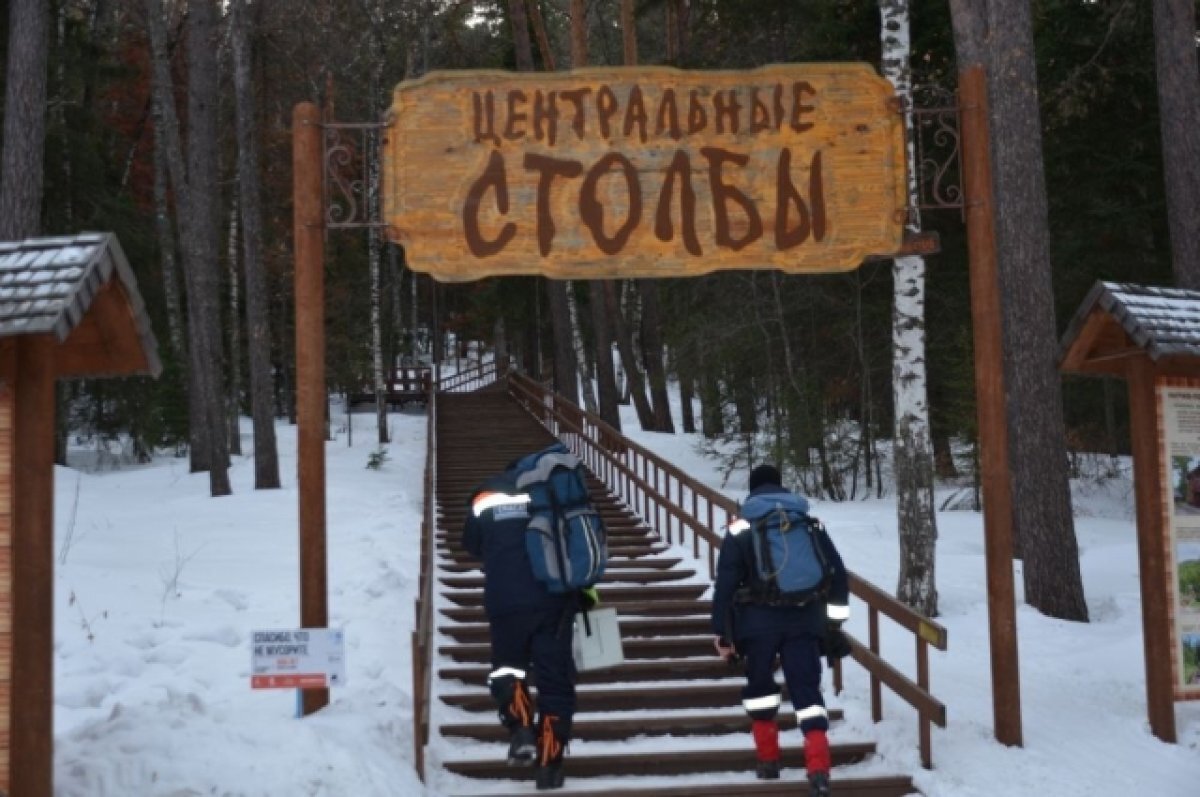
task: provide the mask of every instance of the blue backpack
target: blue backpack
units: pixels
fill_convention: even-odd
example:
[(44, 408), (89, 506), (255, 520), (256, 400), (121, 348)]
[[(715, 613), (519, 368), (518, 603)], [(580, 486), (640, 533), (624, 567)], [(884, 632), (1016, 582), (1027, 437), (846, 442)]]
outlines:
[(530, 520), (526, 529), (526, 547), (535, 577), (553, 593), (564, 593), (593, 586), (604, 573), (608, 558), (607, 535), (601, 518), (590, 502), (582, 463), (560, 442), (518, 460), (512, 468), (518, 489), (529, 494)]
[(742, 506), (742, 517), (750, 523), (751, 543), (759, 588), (751, 598), (754, 602), (778, 605), (801, 605), (825, 594), (831, 569), (816, 535), (821, 528), (819, 521), (807, 515), (807, 501), (790, 493), (753, 496)]

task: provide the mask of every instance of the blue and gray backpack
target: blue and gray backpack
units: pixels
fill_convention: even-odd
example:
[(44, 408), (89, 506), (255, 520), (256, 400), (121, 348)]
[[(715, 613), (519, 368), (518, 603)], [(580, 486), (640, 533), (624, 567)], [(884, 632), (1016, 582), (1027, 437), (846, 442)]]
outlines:
[(598, 513), (590, 502), (582, 462), (560, 442), (518, 460), (512, 468), (517, 488), (530, 496), (529, 510), (531, 518), (526, 529), (526, 547), (535, 577), (553, 593), (564, 593), (593, 586), (604, 573), (608, 557), (606, 530)]
[(819, 521), (807, 514), (808, 504), (804, 498), (788, 493), (771, 493), (749, 497), (741, 507), (741, 519), (749, 525), (757, 579), (753, 592), (745, 597), (751, 602), (775, 605), (801, 605), (824, 595), (832, 569), (815, 534), (821, 527)]

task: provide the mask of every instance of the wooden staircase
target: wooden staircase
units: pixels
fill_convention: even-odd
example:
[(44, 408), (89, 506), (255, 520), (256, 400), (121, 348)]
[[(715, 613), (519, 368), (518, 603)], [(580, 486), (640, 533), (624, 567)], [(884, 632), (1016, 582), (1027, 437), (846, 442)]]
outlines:
[[(611, 561), (600, 587), (601, 605), (618, 608), (627, 662), (609, 671), (580, 674), (572, 744), (566, 762), (567, 788), (555, 793), (578, 795), (711, 795), (807, 794), (801, 739), (786, 700), (780, 716), (784, 771), (781, 781), (757, 781), (748, 720), (741, 708), (742, 671), (713, 656), (709, 626), (708, 577), (695, 571), (679, 549), (662, 543), (653, 530), (593, 478), (592, 496), (608, 527)], [(549, 445), (555, 439), (501, 388), (474, 393), (440, 395), (437, 417), (436, 630), (433, 641), (433, 716), (442, 773), (430, 784), (454, 795), (533, 793), (532, 770), (506, 766), (506, 737), (485, 684), (489, 663), (488, 629), (482, 607), (483, 577), (475, 562), (462, 551), (459, 539), (469, 496), (480, 480), (500, 470), (514, 458)], [(857, 776), (845, 769), (874, 755), (873, 742), (845, 740), (836, 729), (842, 712), (832, 709), (833, 792), (839, 797), (896, 797), (916, 792), (908, 776)]]

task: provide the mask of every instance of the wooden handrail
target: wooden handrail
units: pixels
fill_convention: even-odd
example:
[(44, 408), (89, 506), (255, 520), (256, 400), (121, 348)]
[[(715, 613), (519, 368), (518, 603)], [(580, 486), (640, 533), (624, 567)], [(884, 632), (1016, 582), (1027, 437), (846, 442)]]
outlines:
[(469, 392), (491, 384), (497, 381), (497, 370), (495, 361), (480, 362), (470, 368), (460, 371), (453, 375), (438, 380), (437, 389), (442, 392)]
[(413, 684), (413, 739), (415, 768), (423, 783), (426, 779), (424, 752), (429, 739), (432, 682), (433, 576), (435, 565), (435, 545), (437, 454), (436, 438), (437, 424), (437, 392), (431, 379), (428, 385), (427, 444), (424, 480), (423, 515), (421, 527), (421, 543), (419, 591), (415, 609), (415, 624), (411, 637)]
[[(524, 375), (513, 371), (507, 376), (509, 393), (554, 435), (563, 440), (597, 476), (657, 533), (665, 535), (667, 542), (675, 542), (675, 529), (680, 545), (686, 545), (686, 532), (690, 529), (693, 555), (700, 558), (701, 542), (705, 543), (710, 578), (715, 578), (716, 556), (723, 538), (713, 530), (725, 527), (738, 511), (737, 503), (687, 475), (673, 465), (630, 440), (592, 413), (586, 412)], [(853, 659), (869, 672), (873, 719), (882, 720), (881, 686), (887, 686), (919, 712), (919, 745), (923, 766), (932, 768), (930, 723), (946, 727), (946, 707), (929, 692), (928, 645), (944, 651), (948, 647), (947, 630), (851, 572), (849, 576), (851, 593), (868, 606), (869, 647), (849, 635)], [(878, 619), (881, 613), (915, 635), (918, 680), (914, 683), (881, 657)], [(834, 683), (840, 693), (841, 667), (835, 668)]]

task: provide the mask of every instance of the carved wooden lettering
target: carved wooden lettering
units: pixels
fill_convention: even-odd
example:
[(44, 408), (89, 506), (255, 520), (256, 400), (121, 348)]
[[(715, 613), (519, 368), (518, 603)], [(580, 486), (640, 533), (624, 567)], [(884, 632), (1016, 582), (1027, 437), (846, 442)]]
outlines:
[(780, 65), (746, 72), (688, 72), (666, 68), (596, 68), (557, 73), (436, 72), (396, 88), (384, 160), (384, 211), (391, 238), (405, 245), (409, 265), (443, 280), (467, 280), (493, 275), (540, 274), (563, 278), (680, 276), (731, 268), (777, 268), (791, 272), (848, 270), (868, 255), (893, 254), (901, 244), (905, 190), (903, 130), (890, 85), (865, 64)]

